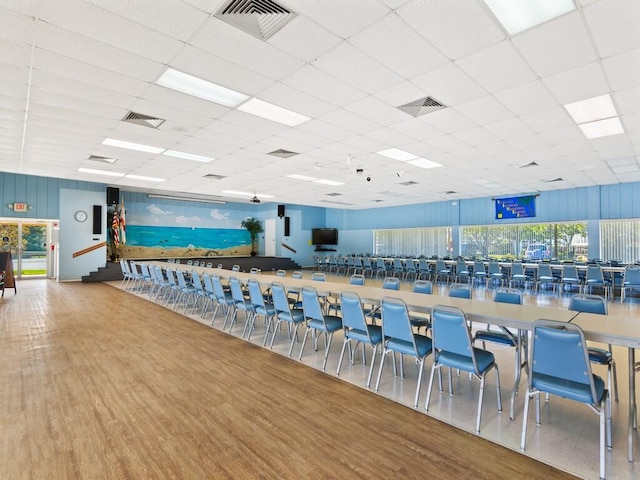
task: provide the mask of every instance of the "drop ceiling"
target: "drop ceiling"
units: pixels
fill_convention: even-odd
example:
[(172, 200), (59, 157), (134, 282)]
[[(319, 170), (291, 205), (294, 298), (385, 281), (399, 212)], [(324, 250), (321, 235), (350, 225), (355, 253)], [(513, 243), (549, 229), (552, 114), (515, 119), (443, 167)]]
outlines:
[[(404, 0), (278, 1), (292, 16), (265, 40), (216, 17), (229, 0), (168, 0), (158, 1), (102, 0), (0, 0), (0, 171), (104, 183), (124, 190), (249, 202), (250, 198), (221, 193), (225, 191), (255, 192), (265, 202), (357, 209), (525, 193), (640, 181), (640, 34), (640, 3), (636, 0), (576, 0), (572, 11), (511, 36), (482, 0)], [(169, 67), (309, 118), (293, 127), (166, 88), (156, 83)], [(563, 105), (605, 95), (610, 96), (624, 132), (589, 140)], [(125, 149), (103, 144), (109, 138), (212, 159), (203, 162)], [(394, 148), (441, 166), (427, 169), (378, 154)], [(419, 104), (428, 97), (445, 108), (402, 110), (402, 106)], [(117, 178), (80, 172), (81, 168), (123, 174)], [(155, 123), (123, 121), (132, 114), (159, 120)]]

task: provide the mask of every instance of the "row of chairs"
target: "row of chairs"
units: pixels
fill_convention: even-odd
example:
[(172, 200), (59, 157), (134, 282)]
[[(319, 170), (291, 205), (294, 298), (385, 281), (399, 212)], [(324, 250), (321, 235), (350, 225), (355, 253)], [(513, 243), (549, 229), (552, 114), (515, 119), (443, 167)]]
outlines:
[[(233, 329), (240, 311), (245, 313), (245, 325), (241, 337), (250, 338), (256, 325), (256, 319), (262, 316), (265, 330), (263, 344), (272, 346), (283, 321), (286, 325), (289, 342), (288, 356), (292, 354), (300, 324), (306, 327), (298, 357), (302, 358), (310, 332), (317, 351), (320, 336), (324, 337), (324, 354), (322, 369), (326, 368), (333, 335), (341, 329), (345, 334), (337, 369), (339, 375), (347, 350), (352, 364), (359, 343), (362, 347), (363, 363), (366, 363), (365, 345), (371, 345), (372, 351), (367, 383), (370, 388), (376, 357), (382, 349), (375, 390), (379, 389), (386, 357), (393, 358), (393, 374), (397, 376), (396, 354), (400, 354), (400, 375), (404, 376), (403, 356), (407, 355), (415, 358), (419, 370), (413, 407), (418, 406), (425, 361), (429, 355), (434, 355), (424, 410), (429, 410), (435, 376), (437, 372), (439, 390), (443, 391), (442, 368), (447, 367), (450, 394), (453, 387), (452, 370), (463, 371), (480, 380), (475, 432), (480, 432), (480, 426), (486, 376), (491, 370), (495, 371), (498, 412), (502, 410), (499, 370), (493, 353), (486, 349), (485, 342), (493, 342), (516, 348), (516, 371), (527, 365), (528, 353), (524, 348), (524, 363), (518, 345), (527, 345), (527, 340), (506, 329), (480, 329), (474, 335), (472, 326), (460, 309), (443, 305), (434, 307), (429, 318), (424, 319), (425, 334), (421, 334), (414, 317), (402, 300), (389, 296), (382, 301), (379, 310), (381, 325), (377, 324), (373, 314), (367, 322), (368, 312), (356, 292), (343, 292), (333, 314), (329, 313), (316, 289), (306, 286), (301, 289), (301, 303), (291, 297), (281, 282), (273, 281), (268, 292), (263, 292), (257, 279), (248, 279), (246, 292), (237, 278), (229, 278), (229, 290), (225, 290), (218, 275), (200, 275), (194, 270), (189, 281), (180, 269), (165, 268), (165, 275), (159, 267), (152, 266), (149, 270), (149, 295), (188, 309), (196, 310), (199, 298), (205, 299), (201, 308), (202, 317), (210, 304), (215, 303), (212, 324), (220, 307), (226, 313), (223, 328)], [(586, 403), (601, 416), (601, 474), (604, 478), (604, 445), (611, 446), (611, 411), (608, 393), (612, 388), (611, 367), (615, 369), (610, 350), (602, 350), (596, 355), (587, 347), (579, 327), (547, 321), (536, 322), (532, 338), (530, 372), (525, 404), (521, 445), (523, 451), (526, 443), (527, 415), (531, 398), (536, 398), (536, 422), (539, 423), (540, 393), (550, 393)], [(607, 304), (601, 297), (579, 295), (572, 298), (570, 308), (597, 313)], [(522, 291), (500, 287), (493, 299), (498, 302), (522, 303)], [(608, 387), (601, 378), (591, 373), (590, 360), (608, 357)], [(449, 296), (472, 298), (472, 284), (451, 284)], [(432, 282), (422, 280), (414, 283), (425, 287), (424, 293), (432, 293)], [(131, 288), (142, 289), (146, 279), (134, 279)], [(388, 289), (397, 289), (400, 279), (390, 279)], [(354, 277), (359, 282), (364, 282), (364, 275)], [(482, 349), (475, 346), (476, 342), (482, 342)], [(170, 279), (174, 274), (176, 279), (175, 286)], [(585, 346), (582, 350), (568, 346)]]

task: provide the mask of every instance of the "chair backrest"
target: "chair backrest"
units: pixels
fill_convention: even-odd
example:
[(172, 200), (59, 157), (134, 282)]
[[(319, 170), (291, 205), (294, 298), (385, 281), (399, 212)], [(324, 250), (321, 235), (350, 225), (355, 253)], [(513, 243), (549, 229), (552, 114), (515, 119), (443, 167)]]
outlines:
[(604, 315), (608, 314), (607, 302), (604, 298), (596, 295), (577, 294), (571, 297), (568, 309), (574, 311), (599, 314)]
[(249, 293), (250, 301), (254, 308), (258, 307), (265, 308), (265, 303), (263, 293), (260, 286), (259, 282), (255, 279), (248, 279), (247, 284)]
[(198, 292), (202, 292), (204, 289), (198, 272), (194, 270), (193, 270), (191, 274), (191, 280), (193, 285), (196, 289)]
[(199, 266), (200, 264), (201, 263), (197, 260), (196, 260), (194, 261), (193, 262), (193, 266)]
[(535, 387), (540, 376), (544, 376), (544, 381), (547, 385), (551, 382), (561, 387), (565, 387), (564, 397), (590, 404), (598, 403), (586, 342), (580, 326), (574, 324), (549, 320), (535, 320), (532, 337), (529, 385)]
[(433, 287), (432, 282), (424, 280), (416, 280), (413, 285), (412, 291), (416, 293), (428, 294), (432, 294), (433, 292)]
[(511, 276), (524, 276), (524, 269), (522, 263), (518, 262), (512, 262), (511, 267)]
[(280, 269), (276, 271), (276, 276), (281, 277), (285, 277), (286, 275), (286, 270), (282, 269)]
[(477, 260), (475, 261), (474, 262), (474, 275), (482, 274), (486, 274), (486, 269), (483, 261)]
[(562, 271), (562, 278), (565, 279), (577, 279), (579, 278), (576, 266), (574, 265), (564, 265)]
[(411, 343), (415, 346), (415, 341), (407, 306), (403, 300), (396, 298), (385, 297), (382, 301), (382, 329), (384, 338), (391, 338)]
[(178, 269), (178, 270), (175, 271), (176, 276), (179, 287), (184, 288), (186, 288), (186, 282), (183, 271)]
[(382, 288), (384, 289), (395, 290), (399, 290), (400, 286), (400, 281), (398, 278), (394, 277), (386, 277), (383, 281)]
[(349, 281), (349, 284), (354, 285), (365, 285), (365, 280), (364, 275), (360, 274), (352, 274)]
[(463, 259), (459, 259), (456, 264), (456, 269), (457, 275), (465, 274), (469, 273), (467, 265), (465, 260)]
[(215, 275), (210, 276), (213, 290), (217, 300), (223, 303), (225, 302), (226, 296), (219, 276)]
[(623, 281), (623, 285), (636, 285), (640, 286), (640, 267), (626, 267), (624, 273)]
[(314, 272), (311, 277), (312, 282), (313, 281), (324, 282), (326, 281), (326, 274), (322, 272)]
[(498, 262), (496, 261), (490, 261), (488, 265), (488, 274), (491, 275), (501, 275), (502, 273), (501, 268)]
[(324, 316), (320, 304), (317, 292), (315, 288), (306, 286), (302, 288), (302, 303), (304, 315), (305, 319), (310, 319), (322, 321), (324, 324)]
[(239, 281), (236, 277), (229, 277), (229, 284), (231, 292), (232, 297), (237, 306), (239, 304), (245, 305), (246, 304), (243, 291), (241, 285)]
[(302, 279), (303, 277), (303, 273), (300, 271), (294, 271), (292, 274), (292, 278), (298, 279)]
[(236, 264), (232, 266), (232, 271), (235, 272), (239, 272), (240, 270), (240, 266), (237, 264)]
[(188, 260), (187, 263), (187, 265), (191, 266), (192, 264), (193, 266), (193, 260)]
[(172, 287), (177, 285), (177, 283), (175, 275), (175, 270), (167, 268), (165, 270), (168, 283)]
[(356, 329), (367, 333), (367, 326), (363, 310), (361, 300), (357, 293), (345, 291), (341, 293), (341, 304), (343, 323), (343, 327), (350, 329)]
[(471, 287), (467, 284), (452, 284), (449, 290), (449, 297), (461, 298), (472, 299), (472, 292)]
[(220, 262), (218, 265), (217, 263), (217, 268), (219, 269), (223, 269), (223, 266)]
[(436, 272), (438, 272), (446, 270), (447, 270), (444, 260), (438, 259), (440, 260), (436, 260), (436, 268), (435, 266)]
[(402, 259), (396, 257), (396, 258), (393, 259), (393, 263), (394, 269), (399, 270), (404, 270), (404, 265), (402, 261)]
[(538, 266), (538, 278), (553, 278), (553, 274), (552, 273), (550, 264), (546, 263), (539, 263)]
[(261, 272), (261, 270), (260, 269), (256, 267), (252, 267), (249, 273), (252, 274), (260, 274)]
[(522, 293), (516, 289), (502, 288), (498, 288), (494, 296), (494, 302), (515, 304), (522, 305), (523, 303)]
[(432, 327), (432, 337), (435, 359), (436, 362), (439, 354), (444, 351), (468, 358), (472, 358), (475, 370), (478, 371), (472, 346), (472, 341), (470, 327), (462, 310), (454, 307), (439, 305), (433, 307), (431, 315)]
[(178, 264), (182, 263), (181, 262), (181, 260), (179, 259), (175, 259), (174, 262)]
[(208, 262), (207, 264), (206, 262), (206, 268), (212, 268), (213, 266), (212, 262)]
[(215, 297), (215, 292), (211, 278), (211, 276), (207, 274), (203, 274), (202, 278), (204, 285), (205, 291), (208, 292), (209, 296), (214, 295)]
[(283, 284), (278, 282), (273, 282), (271, 286), (271, 294), (274, 306), (277, 313), (281, 313), (283, 312), (290, 313), (290, 307), (288, 299), (286, 290)]
[(604, 284), (604, 275), (602, 269), (600, 265), (587, 265), (586, 281), (589, 283), (598, 283)]

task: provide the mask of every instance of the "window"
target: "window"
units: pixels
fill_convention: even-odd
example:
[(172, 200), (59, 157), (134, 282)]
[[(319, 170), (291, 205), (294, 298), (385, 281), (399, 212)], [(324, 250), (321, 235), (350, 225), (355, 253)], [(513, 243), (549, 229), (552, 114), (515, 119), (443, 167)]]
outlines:
[(604, 260), (618, 260), (626, 264), (633, 263), (640, 260), (640, 220), (623, 220), (621, 221), (602, 221), (600, 224), (600, 232), (601, 258)]
[(429, 257), (435, 255), (442, 257), (452, 254), (452, 236), (451, 227), (432, 227), (428, 228), (391, 229), (385, 230), (374, 230), (374, 255), (397, 256), (424, 256)]

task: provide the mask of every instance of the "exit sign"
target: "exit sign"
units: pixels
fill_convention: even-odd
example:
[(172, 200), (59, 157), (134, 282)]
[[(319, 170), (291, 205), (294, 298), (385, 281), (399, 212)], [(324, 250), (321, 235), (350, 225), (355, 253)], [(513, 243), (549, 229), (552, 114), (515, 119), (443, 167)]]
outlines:
[(28, 208), (27, 204), (25, 203), (20, 203), (14, 202), (13, 205), (13, 210), (16, 212), (26, 212)]

